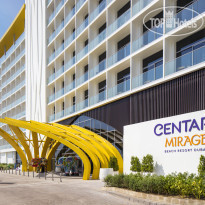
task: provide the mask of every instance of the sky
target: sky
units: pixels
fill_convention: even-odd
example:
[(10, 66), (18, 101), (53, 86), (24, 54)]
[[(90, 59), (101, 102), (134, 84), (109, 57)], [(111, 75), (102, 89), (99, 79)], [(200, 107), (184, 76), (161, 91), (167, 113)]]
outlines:
[(7, 30), (18, 13), (25, 1), (26, 0), (0, 0), (0, 40), (1, 38)]

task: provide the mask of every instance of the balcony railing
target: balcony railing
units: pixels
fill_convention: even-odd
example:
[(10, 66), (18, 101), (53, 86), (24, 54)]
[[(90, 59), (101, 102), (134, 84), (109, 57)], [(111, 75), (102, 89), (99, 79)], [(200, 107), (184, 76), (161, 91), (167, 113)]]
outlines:
[(78, 61), (84, 57), (88, 52), (88, 45), (84, 47), (77, 55), (77, 61)]
[(102, 61), (96, 66), (89, 71), (89, 78), (91, 78), (101, 72), (106, 69), (106, 59), (105, 59)]
[(61, 0), (61, 1), (56, 8), (55, 13), (56, 14), (57, 14), (64, 4), (64, 0)]
[(48, 43), (49, 45), (53, 40), (55, 37), (56, 36), (55, 31), (49, 36)]
[(205, 61), (205, 46), (204, 46), (197, 49), (183, 55), (170, 61), (165, 64), (165, 75), (169, 75), (173, 73), (177, 72), (190, 67), (196, 65)]
[(51, 2), (52, 0), (48, 0), (47, 3), (47, 7)]
[(74, 105), (72, 106), (71, 106), (65, 109), (65, 116), (69, 115), (75, 112), (75, 105)]
[(75, 39), (75, 35), (72, 33), (65, 41), (65, 47), (69, 46), (74, 39)]
[(103, 91), (94, 96), (90, 97), (90, 106), (96, 104), (105, 100), (106, 98), (106, 90)]
[(24, 102), (25, 100), (25, 95), (23, 96), (18, 99), (14, 101), (10, 104), (3, 108), (2, 109), (2, 113), (6, 112), (17, 106), (19, 104)]
[(163, 65), (161, 65), (159, 66), (149, 70), (148, 71), (141, 74), (133, 77), (132, 82), (132, 87), (133, 89), (139, 87), (156, 80), (162, 78), (163, 76)]
[(147, 31), (135, 41), (133, 42), (132, 47), (132, 52), (134, 52), (145, 46), (154, 41), (163, 35), (163, 27), (159, 26), (159, 28), (152, 28), (152, 31), (150, 30)]
[(75, 63), (75, 56), (71, 58), (65, 65), (65, 70), (67, 70), (71, 68)]
[(11, 82), (24, 70), (25, 70), (25, 65), (24, 65), (19, 69), (9, 78), (4, 82), (2, 84), (2, 89), (4, 87)]
[(77, 29), (76, 33), (77, 37), (88, 25), (88, 18), (89, 20), (88, 16), (83, 22)]
[(65, 86), (65, 92), (67, 93), (74, 89), (75, 87), (75, 81), (74, 81), (69, 84)]
[(87, 99), (85, 100), (84, 100), (76, 104), (76, 111), (79, 111), (86, 108), (87, 106), (88, 108), (88, 99)]
[(55, 13), (55, 12), (54, 10), (50, 16), (49, 16), (48, 20), (48, 24), (50, 24), (50, 22), (54, 19)]
[(55, 100), (55, 93), (51, 95), (48, 97), (48, 103), (50, 103)]
[(137, 14), (148, 5), (154, 0), (139, 0), (133, 5), (132, 10), (132, 16), (136, 15)]
[(118, 95), (130, 90), (130, 79), (127, 79), (122, 82), (118, 84), (113, 87), (108, 89), (108, 98), (110, 98)]
[(110, 35), (124, 24), (130, 19), (130, 9), (128, 10), (113, 22), (108, 28), (108, 35)]
[(130, 55), (130, 43), (127, 44), (122, 48), (115, 53), (115, 54), (108, 58), (108, 66), (111, 66), (121, 60), (129, 55)]
[(18, 55), (17, 57), (16, 55), (16, 59), (15, 57), (12, 62), (5, 68), (4, 67), (4, 71), (3, 69), (1, 75), (2, 76), (9, 70), (21, 59), (24, 54), (25, 56), (25, 49), (21, 51)]
[(64, 110), (57, 112), (55, 116), (55, 118), (56, 120), (61, 118), (64, 117)]
[(81, 85), (82, 84), (88, 80), (88, 71), (85, 73), (80, 77), (76, 79), (76, 82), (77, 86)]
[(67, 24), (75, 14), (75, 7), (72, 8), (72, 9), (66, 17), (65, 20), (65, 24)]
[(56, 51), (55, 56), (57, 57), (64, 49), (64, 43), (62, 43)]
[(53, 114), (49, 116), (49, 122), (56, 120), (55, 119), (55, 114)]
[(55, 99), (57, 99), (62, 96), (64, 95), (64, 88), (62, 88), (56, 92)]
[(2, 102), (4, 100), (9, 96), (10, 96), (16, 92), (16, 91), (25, 86), (25, 80), (24, 80), (17, 85), (11, 90), (7, 92), (7, 93), (2, 95)]
[(106, 29), (102, 31), (99, 35), (95, 37), (96, 38), (92, 40), (89, 44), (89, 51), (93, 49), (106, 38)]
[(54, 52), (49, 56), (48, 60), (48, 64), (52, 61), (54, 60), (55, 56), (55, 52)]
[(173, 19), (171, 21), (167, 22), (166, 23), (166, 32), (168, 32), (183, 24), (177, 23), (180, 22), (185, 22), (186, 26), (188, 21), (194, 18), (200, 14), (204, 12), (205, 12), (205, 9), (204, 0), (198, 0), (196, 1), (195, 1), (187, 7), (181, 10), (181, 11), (174, 15)]
[(106, 5), (106, 0), (103, 0), (93, 12), (91, 13), (89, 19), (90, 17), (90, 22), (91, 22), (105, 9)]
[(86, 0), (80, 0), (77, 2), (76, 9), (76, 13), (84, 3)]

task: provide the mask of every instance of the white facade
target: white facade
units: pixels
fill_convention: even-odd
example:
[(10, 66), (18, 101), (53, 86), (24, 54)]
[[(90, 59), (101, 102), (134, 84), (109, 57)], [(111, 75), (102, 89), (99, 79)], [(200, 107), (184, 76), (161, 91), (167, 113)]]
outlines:
[[(199, 112), (194, 112), (156, 120), (140, 123), (135, 124), (124, 127), (123, 148), (123, 171), (127, 174), (131, 173), (130, 168), (131, 156), (137, 156), (142, 162), (142, 158), (148, 154), (152, 154), (154, 161), (154, 172), (157, 174), (169, 174), (175, 172), (181, 172), (198, 173), (198, 168), (200, 156), (205, 154), (205, 111), (197, 111)], [(174, 123), (176, 127), (172, 127)]]
[[(204, 60), (195, 64), (183, 65), (178, 69), (176, 66), (177, 62), (176, 49), (176, 42), (188, 36), (189, 35), (173, 36), (190, 31), (184, 26), (180, 26), (168, 32), (165, 28), (163, 29), (164, 35), (153, 35), (150, 39), (146, 41), (153, 33), (150, 31), (143, 33), (143, 19), (146, 14), (150, 12), (155, 16), (154, 10), (165, 12), (165, 6), (175, 6), (177, 1), (153, 0), (148, 1), (140, 0), (134, 0), (130, 1), (131, 7), (117, 19), (117, 11), (125, 5), (128, 1), (103, 0), (99, 5), (97, 0), (70, 0), (66, 1), (62, 0), (49, 0), (47, 4), (47, 107), (47, 121), (59, 121), (114, 101), (151, 87), (204, 67)], [(144, 59), (158, 52), (163, 51), (163, 65), (158, 66), (147, 72), (143, 72), (143, 59)], [(130, 66), (130, 76), (120, 84), (117, 80), (118, 73)], [(131, 41), (118, 51), (118, 42), (129, 34)], [(98, 84), (106, 79), (106, 88), (102, 98), (99, 93)], [(103, 70), (100, 70), (101, 66), (98, 62), (99, 55), (106, 51), (106, 58), (103, 63)], [(205, 15), (203, 14), (195, 17), (198, 26), (201, 25)], [(106, 22), (106, 30), (99, 34), (99, 28)], [(85, 65), (88, 65), (88, 71), (85, 72)], [(143, 82), (143, 78), (147, 76), (147, 81)], [(199, 52), (205, 51), (203, 46)], [(155, 75), (160, 72), (160, 76)], [(203, 25), (200, 29), (204, 28), (204, 23)], [(88, 39), (88, 44), (85, 43)], [(72, 53), (75, 52), (75, 57)], [(189, 55), (194, 55), (194, 52)], [(75, 75), (75, 80), (72, 76)], [(202, 3), (200, 0), (197, 2)]]

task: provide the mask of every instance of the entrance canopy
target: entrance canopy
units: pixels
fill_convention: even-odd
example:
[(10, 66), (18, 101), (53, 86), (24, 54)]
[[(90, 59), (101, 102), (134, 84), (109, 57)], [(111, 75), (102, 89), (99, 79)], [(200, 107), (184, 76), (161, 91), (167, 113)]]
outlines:
[[(93, 164), (93, 168), (92, 179), (99, 179), (99, 172), (100, 168), (108, 168), (110, 157), (114, 156), (118, 159), (119, 171), (121, 174), (123, 171), (123, 161), (121, 156), (117, 149), (109, 142), (107, 140), (93, 132), (75, 125), (71, 125), (67, 126), (55, 123), (41, 123), (34, 121), (24, 121), (8, 118), (4, 119), (0, 119), (0, 122), (8, 125), (13, 135), (9, 134), (2, 129), (0, 129), (0, 135), (16, 150), (20, 157), (22, 161), (22, 168), (25, 172), (27, 168), (32, 169), (32, 167), (29, 167), (29, 162), (34, 158), (46, 158), (48, 161), (48, 170), (51, 170), (51, 160), (53, 155), (58, 147), (61, 143), (73, 150), (81, 159), (83, 163), (84, 167), (83, 179), (87, 181), (90, 177), (91, 171), (91, 166), (90, 159)], [(25, 135), (22, 129), (28, 130), (28, 136)]]

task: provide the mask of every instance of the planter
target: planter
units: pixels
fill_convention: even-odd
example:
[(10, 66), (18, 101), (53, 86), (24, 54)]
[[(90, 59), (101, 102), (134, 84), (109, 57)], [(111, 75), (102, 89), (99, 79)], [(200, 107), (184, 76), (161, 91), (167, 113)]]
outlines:
[(119, 171), (113, 171), (113, 177), (115, 175), (119, 175)]
[(99, 177), (100, 180), (105, 180), (103, 179), (109, 175), (113, 175), (113, 168), (100, 168), (100, 172)]

